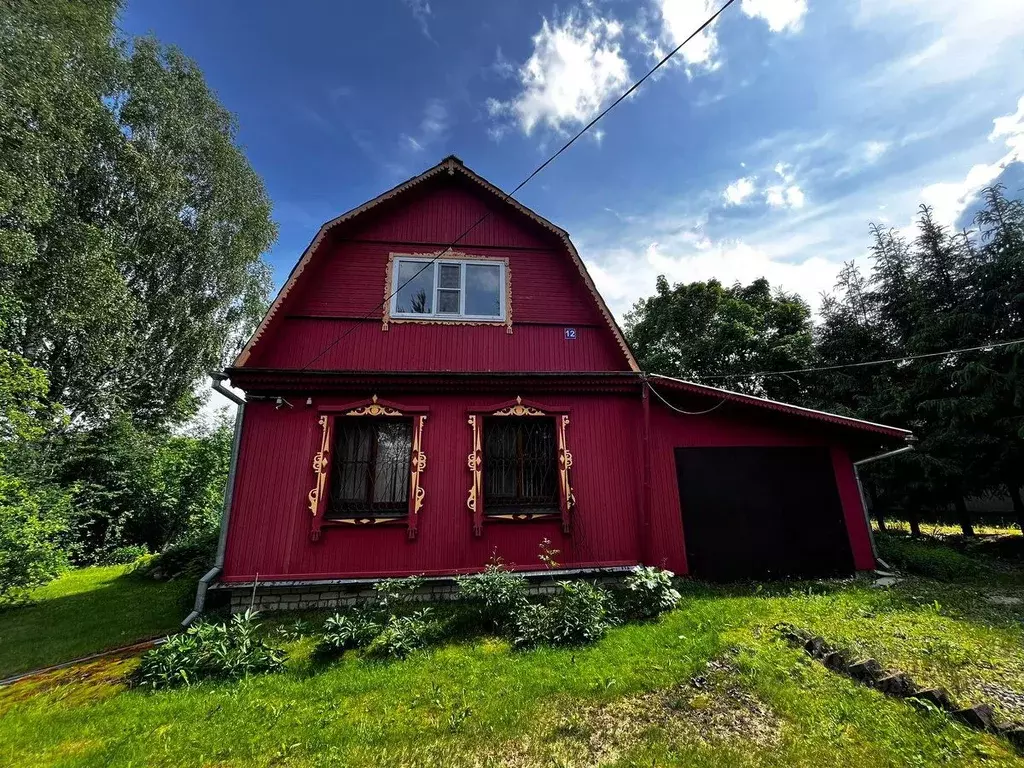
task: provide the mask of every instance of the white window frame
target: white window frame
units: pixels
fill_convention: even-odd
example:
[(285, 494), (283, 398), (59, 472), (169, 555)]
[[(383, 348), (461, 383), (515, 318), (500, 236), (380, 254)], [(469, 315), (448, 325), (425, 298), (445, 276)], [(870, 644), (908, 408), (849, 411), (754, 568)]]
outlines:
[[(430, 258), (419, 258), (415, 256), (397, 256), (393, 258), (390, 312), (392, 318), (407, 320), (462, 321), (493, 322), (497, 324), (505, 323), (507, 316), (507, 263), (502, 259), (434, 259), (434, 280), (432, 302), (433, 312), (429, 313), (401, 312), (397, 311), (400, 272), (402, 263), (412, 263), (422, 265), (432, 262)], [(499, 315), (471, 315), (465, 313), (467, 266), (482, 266), (497, 267), (499, 271)], [(437, 311), (439, 291), (446, 290), (439, 287), (441, 265), (460, 265), (460, 285), (459, 289), (460, 309), (459, 313), (441, 313)]]

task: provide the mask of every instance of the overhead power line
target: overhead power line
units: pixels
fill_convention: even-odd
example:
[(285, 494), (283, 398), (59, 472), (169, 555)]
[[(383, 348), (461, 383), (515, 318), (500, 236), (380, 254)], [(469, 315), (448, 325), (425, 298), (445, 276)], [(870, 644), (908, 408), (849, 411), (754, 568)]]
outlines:
[(1009, 341), (990, 343), (972, 347), (949, 350), (940, 352), (928, 353), (838, 365), (785, 370), (781, 371), (764, 371), (748, 373), (724, 374), (719, 374), (697, 377), (703, 380), (760, 377), (835, 370), (860, 367), (875, 366), (891, 363), (946, 356), (968, 352), (981, 351), (1024, 343), (1024, 338)]
[(671, 403), (654, 388), (649, 381), (647, 383), (648, 389), (652, 392), (668, 407), (672, 410), (684, 415), (694, 416), (705, 415), (724, 405), (728, 398), (724, 398), (717, 404), (707, 409), (699, 411), (687, 411), (679, 408)]
[[(736, 0), (728, 0), (692, 33), (659, 61), (642, 77), (634, 83), (534, 170), (510, 192), (504, 195), (502, 202), (506, 202), (564, 152), (619, 104), (633, 93), (656, 72), (675, 56), (685, 45), (711, 25)], [(488, 210), (450, 244), (431, 258), (413, 275), (394, 290), (379, 304), (360, 319), (369, 319), (390, 302), (399, 291), (415, 279), (442, 256), (449, 252), (491, 215), (491, 210)], [(305, 370), (356, 330), (359, 326), (355, 325), (340, 336), (303, 366), (300, 371)]]

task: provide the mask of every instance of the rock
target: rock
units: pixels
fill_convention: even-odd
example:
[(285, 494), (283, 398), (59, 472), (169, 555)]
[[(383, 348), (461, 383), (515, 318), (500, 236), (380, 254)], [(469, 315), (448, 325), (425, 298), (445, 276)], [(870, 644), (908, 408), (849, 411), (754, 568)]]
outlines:
[(870, 658), (853, 664), (848, 667), (848, 674), (855, 679), (868, 684), (873, 684), (876, 680), (882, 676), (884, 671), (881, 666), (876, 660)]
[(940, 709), (946, 711), (953, 711), (955, 708), (947, 692), (944, 688), (930, 688), (914, 692), (913, 698), (927, 702)]
[(824, 640), (818, 635), (807, 640), (804, 645), (805, 650), (811, 655), (816, 658), (821, 658), (829, 652), (829, 649)]
[(900, 580), (893, 576), (884, 576), (873, 581), (871, 585), (872, 588), (888, 588), (893, 586)]
[(900, 672), (896, 672), (878, 679), (875, 683), (876, 688), (887, 695), (901, 698), (905, 698), (915, 693), (917, 687), (909, 676)]
[(690, 679), (690, 685), (694, 688), (699, 690), (705, 688), (707, 685), (707, 678), (703, 676), (695, 676)]
[(969, 726), (981, 730), (994, 730), (995, 724), (994, 713), (992, 707), (987, 704), (981, 704), (953, 711), (951, 716)]
[(822, 661), (826, 668), (836, 672), (847, 673), (848, 662), (844, 655), (839, 652), (832, 652), (825, 655)]
[(1019, 753), (1024, 754), (1024, 726), (1017, 724), (1006, 724), (997, 729), (999, 734), (1010, 741), (1010, 742)]
[(1020, 605), (1024, 600), (1018, 597), (1002, 595), (987, 595), (985, 599), (992, 604), (1008, 606)]

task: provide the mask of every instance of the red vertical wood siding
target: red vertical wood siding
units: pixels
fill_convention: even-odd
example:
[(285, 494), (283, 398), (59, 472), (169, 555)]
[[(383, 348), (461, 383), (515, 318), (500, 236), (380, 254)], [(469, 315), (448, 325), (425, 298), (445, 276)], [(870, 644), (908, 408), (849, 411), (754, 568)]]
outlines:
[(559, 521), (486, 522), (482, 537), (474, 537), (466, 500), (471, 478), (465, 462), (472, 442), (467, 410), (475, 405), (492, 405), (509, 397), (422, 396), (386, 395), (407, 405), (425, 405), (430, 408), (422, 439), (428, 465), (421, 481), (426, 493), (416, 541), (409, 541), (404, 527), (334, 527), (324, 529), (320, 542), (309, 541), (310, 517), (306, 496), (313, 484), (311, 461), (319, 437), (317, 408), (350, 401), (352, 397), (314, 399), (314, 406), (276, 409), (271, 402), (255, 402), (247, 406), (224, 572), (226, 581), (284, 578), (323, 578), (396, 573), (451, 572), (482, 567), (494, 553), (518, 567), (539, 568), (538, 545), (546, 537), (562, 552), (557, 559), (563, 565), (638, 562), (638, 517), (639, 436), (633, 426), (638, 399), (616, 396), (575, 397), (547, 395), (535, 396), (526, 391), (515, 393), (557, 408), (571, 408), (567, 442), (574, 458), (572, 481), (577, 503), (572, 532), (564, 535)]
[(247, 406), (224, 574), (225, 580), (332, 578), (392, 574), (444, 573), (481, 568), (494, 553), (516, 567), (539, 567), (538, 544), (547, 537), (560, 552), (559, 561), (564, 566), (635, 563), (644, 560), (685, 574), (687, 570), (674, 455), (674, 447), (829, 445), (857, 569), (873, 568), (870, 543), (848, 454), (827, 432), (783, 422), (773, 415), (716, 413), (700, 416), (681, 416), (653, 403), (650, 441), (652, 493), (649, 556), (645, 557), (642, 524), (642, 409), (639, 392), (629, 395), (558, 395), (515, 392), (551, 406), (571, 408), (568, 442), (573, 456), (572, 482), (577, 501), (571, 534), (563, 534), (559, 522), (486, 522), (483, 537), (474, 537), (466, 498), (471, 479), (465, 462), (471, 446), (468, 409), (509, 399), (492, 395), (424, 395), (380, 394), (411, 406), (430, 407), (422, 444), (429, 461), (421, 482), (426, 492), (417, 539), (409, 542), (404, 527), (342, 527), (325, 529), (319, 543), (309, 540), (310, 516), (305, 497), (313, 484), (311, 458), (318, 445), (317, 409), (351, 401), (353, 397), (315, 397), (313, 406), (275, 409), (271, 402), (255, 402)]
[[(561, 240), (510, 208), (497, 209), (486, 193), (465, 188), (466, 179), (443, 177), (404, 197), (400, 207), (386, 205), (328, 237), (254, 349), (247, 366), (266, 368), (309, 368), (318, 370), (553, 371), (629, 371), (628, 362)], [(417, 323), (395, 323), (383, 332), (381, 304), (392, 288), (385, 286), (389, 254), (430, 254), (443, 250), (487, 213), (488, 217), (459, 242), (454, 251), (509, 260), (513, 334), (503, 326), (452, 326)], [(564, 336), (564, 327), (575, 327), (578, 335), (569, 342)]]
[(845, 449), (837, 445), (835, 434), (806, 423), (782, 419), (772, 414), (753, 414), (748, 410), (730, 412), (724, 407), (709, 414), (690, 416), (675, 413), (655, 402), (652, 407), (651, 451), (653, 496), (651, 515), (651, 561), (681, 573), (688, 572), (682, 523), (685, 510), (681, 510), (674, 453), (675, 447), (778, 446), (821, 446), (830, 447), (836, 479), (856, 568), (865, 569), (874, 567), (859, 494), (854, 483), (851, 493), (852, 465)]

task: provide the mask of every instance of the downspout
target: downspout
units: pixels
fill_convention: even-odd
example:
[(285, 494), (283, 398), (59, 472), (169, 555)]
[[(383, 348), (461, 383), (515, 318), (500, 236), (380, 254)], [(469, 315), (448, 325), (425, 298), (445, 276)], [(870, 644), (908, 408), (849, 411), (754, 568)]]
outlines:
[[(890, 458), (914, 450), (914, 446), (910, 444), (901, 448), (866, 458), (853, 463), (854, 474), (862, 504), (862, 509), (869, 537), (873, 557), (876, 563), (887, 569), (892, 568), (878, 556), (877, 548), (871, 525), (866, 496), (858, 469), (863, 465)], [(914, 440), (913, 436), (908, 436), (907, 440), (910, 442)]]
[(646, 374), (642, 374), (643, 385), (642, 390), (642, 407), (643, 415), (642, 438), (643, 470), (643, 484), (641, 532), (642, 539), (641, 546), (641, 563), (649, 564), (650, 559), (652, 488), (652, 479), (650, 444), (650, 387)]
[(199, 581), (193, 610), (181, 623), (181, 627), (187, 627), (203, 613), (208, 586), (222, 571), (224, 563), (227, 535), (233, 497), (244, 411), (246, 401), (223, 385), (223, 381), (228, 377), (222, 373), (215, 373), (210, 375), (213, 381), (212, 386), (214, 390), (237, 404), (231, 455), (222, 511), (218, 543), (214, 565)]

